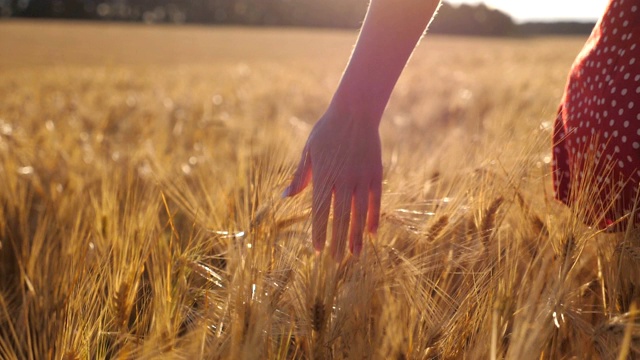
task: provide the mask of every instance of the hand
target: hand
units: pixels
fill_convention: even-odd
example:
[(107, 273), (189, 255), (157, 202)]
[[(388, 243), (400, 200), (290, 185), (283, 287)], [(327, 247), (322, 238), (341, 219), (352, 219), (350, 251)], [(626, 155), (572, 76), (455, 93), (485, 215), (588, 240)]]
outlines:
[(289, 187), (284, 191), (283, 197), (299, 194), (313, 179), (312, 221), (312, 231), (313, 245), (317, 251), (322, 251), (325, 244), (331, 200), (333, 196), (333, 213), (332, 240), (330, 246), (330, 253), (337, 261), (341, 261), (344, 255), (347, 236), (349, 236), (349, 250), (357, 256), (362, 248), (363, 233), (365, 228), (371, 233), (375, 233), (378, 226), (380, 210), (382, 174), (381, 149), (377, 121), (358, 119), (340, 114), (331, 107), (315, 125), (304, 148), (300, 162)]

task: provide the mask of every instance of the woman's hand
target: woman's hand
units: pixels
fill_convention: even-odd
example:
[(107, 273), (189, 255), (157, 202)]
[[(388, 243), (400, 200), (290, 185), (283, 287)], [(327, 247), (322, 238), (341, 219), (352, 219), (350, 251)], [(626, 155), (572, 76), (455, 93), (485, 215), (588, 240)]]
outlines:
[(330, 107), (328, 111), (315, 125), (303, 150), (302, 157), (291, 183), (282, 196), (293, 196), (300, 193), (313, 179), (312, 221), (312, 236), (315, 249), (321, 252), (325, 244), (331, 200), (333, 197), (333, 210), (332, 239), (330, 245), (330, 253), (338, 262), (344, 257), (347, 235), (349, 239), (349, 249), (357, 256), (361, 251), (364, 231), (375, 233), (378, 225), (380, 210), (382, 171), (380, 139), (377, 126), (373, 126), (371, 121), (342, 114)]
[(322, 250), (325, 242), (331, 201), (333, 197), (333, 217), (331, 253), (338, 262), (343, 258), (346, 240), (349, 235), (349, 247), (354, 254), (359, 254), (362, 248), (362, 238), (365, 227), (369, 232), (376, 232), (380, 210), (382, 171), (380, 142), (378, 126), (394, 86), (413, 50), (427, 26), (441, 0), (371, 0), (367, 13), (352, 55), (327, 112), (314, 127), (309, 137), (293, 180), (282, 195), (289, 196), (299, 194), (313, 178), (312, 226), (313, 244), (318, 251)]

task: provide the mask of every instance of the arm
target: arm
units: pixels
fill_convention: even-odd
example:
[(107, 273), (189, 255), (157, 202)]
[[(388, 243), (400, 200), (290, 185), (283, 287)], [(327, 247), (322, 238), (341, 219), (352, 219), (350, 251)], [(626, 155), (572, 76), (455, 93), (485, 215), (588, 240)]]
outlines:
[(415, 46), (421, 37), (439, 4), (439, 0), (372, 0), (354, 50), (335, 94), (326, 112), (315, 125), (307, 141), (293, 180), (282, 196), (292, 196), (301, 192), (313, 179), (312, 222), (312, 235), (314, 246), (318, 251), (322, 250), (325, 243), (330, 206), (333, 197), (333, 229), (330, 253), (338, 261), (343, 258), (346, 240), (348, 235), (350, 250), (356, 255), (361, 251), (364, 228), (373, 233), (377, 232), (380, 210), (382, 171), (380, 143), (378, 128), (381, 117), (394, 87)]
[(339, 106), (368, 120), (371, 125), (378, 125), (383, 112), (393, 89), (412, 52), (425, 30), (439, 4), (439, 0), (372, 0), (354, 50), (339, 86), (333, 98), (331, 106)]

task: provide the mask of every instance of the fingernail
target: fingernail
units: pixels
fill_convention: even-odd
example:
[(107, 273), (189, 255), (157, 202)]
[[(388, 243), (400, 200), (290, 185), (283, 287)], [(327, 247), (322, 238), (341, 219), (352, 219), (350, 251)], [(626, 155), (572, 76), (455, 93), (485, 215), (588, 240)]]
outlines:
[(325, 243), (323, 242), (318, 241), (314, 241), (313, 243), (314, 249), (318, 252), (322, 252), (324, 248)]

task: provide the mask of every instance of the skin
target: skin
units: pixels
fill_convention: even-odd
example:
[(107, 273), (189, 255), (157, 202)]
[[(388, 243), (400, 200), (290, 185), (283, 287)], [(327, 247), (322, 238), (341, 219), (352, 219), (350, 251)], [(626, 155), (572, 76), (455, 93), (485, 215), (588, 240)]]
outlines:
[(330, 254), (339, 262), (344, 258), (347, 239), (351, 253), (358, 255), (362, 249), (364, 231), (375, 234), (379, 223), (382, 184), (382, 168), (379, 123), (392, 91), (402, 71), (439, 5), (440, 0), (372, 0), (370, 4), (354, 50), (338, 87), (327, 110), (311, 131), (292, 181), (283, 193), (283, 197), (297, 195), (313, 180), (312, 221), (312, 234), (313, 244), (318, 253), (323, 250), (327, 236), (327, 228), (331, 205), (333, 209), (332, 240), (330, 244)]

